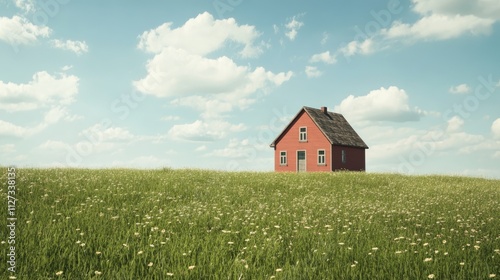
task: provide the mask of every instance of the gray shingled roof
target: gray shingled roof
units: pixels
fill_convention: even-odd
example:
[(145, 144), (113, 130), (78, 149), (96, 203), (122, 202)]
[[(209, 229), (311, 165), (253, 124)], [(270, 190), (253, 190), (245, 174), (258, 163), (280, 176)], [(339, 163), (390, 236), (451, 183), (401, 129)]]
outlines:
[[(331, 144), (336, 145), (358, 147), (368, 149), (368, 147), (343, 116), (342, 114), (330, 112), (325, 113), (320, 109), (313, 108), (304, 106), (294, 119), (298, 117), (303, 109), (308, 114), (318, 127), (324, 134), (330, 142)], [(272, 143), (270, 147), (274, 147), (276, 142), (280, 139), (283, 133), (287, 130), (288, 126)]]

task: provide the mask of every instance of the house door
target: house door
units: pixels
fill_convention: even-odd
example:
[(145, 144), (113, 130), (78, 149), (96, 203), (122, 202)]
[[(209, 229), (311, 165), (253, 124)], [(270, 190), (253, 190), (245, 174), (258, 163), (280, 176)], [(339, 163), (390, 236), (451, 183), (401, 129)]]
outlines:
[(306, 151), (297, 151), (297, 172), (305, 172), (306, 170)]

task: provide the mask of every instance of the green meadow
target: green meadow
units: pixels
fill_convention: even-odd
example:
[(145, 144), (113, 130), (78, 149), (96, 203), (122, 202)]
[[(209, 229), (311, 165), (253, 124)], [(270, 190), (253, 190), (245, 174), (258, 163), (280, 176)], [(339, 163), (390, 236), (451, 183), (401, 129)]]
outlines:
[(2, 279), (63, 279), (481, 279), (500, 279), (500, 180), (439, 176), (408, 176), (389, 174), (351, 173), (280, 174), (276, 173), (226, 172), (195, 170), (128, 170), (120, 169), (98, 170), (76, 169), (17, 169), (16, 174), (16, 219), (15, 239), (16, 273), (9, 273), (5, 255), (9, 252), (7, 220), (7, 168), (3, 168), (1, 194), (4, 205), (0, 210), (2, 222), (0, 241), (3, 258), (0, 275)]

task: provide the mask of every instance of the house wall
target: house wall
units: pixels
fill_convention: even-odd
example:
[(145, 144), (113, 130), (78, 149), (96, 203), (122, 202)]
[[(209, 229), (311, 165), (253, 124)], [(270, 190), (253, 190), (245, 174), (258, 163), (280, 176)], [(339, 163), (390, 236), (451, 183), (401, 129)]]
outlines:
[[(282, 138), (277, 140), (275, 148), (275, 171), (282, 172), (297, 172), (297, 150), (306, 150), (306, 172), (319, 171), (332, 171), (331, 156), (331, 145), (321, 131), (305, 111), (302, 111), (301, 113), (282, 135)], [(307, 142), (299, 142), (299, 128), (304, 126), (307, 127)], [(325, 149), (325, 165), (318, 165), (318, 149)], [(281, 166), (280, 164), (280, 151), (287, 151), (287, 166)]]
[[(333, 170), (344, 170), (361, 171), (365, 171), (365, 149), (361, 148), (350, 147), (344, 146), (336, 146), (334, 145), (332, 150), (333, 166)], [(345, 164), (342, 162), (342, 150), (345, 150), (346, 160)]]

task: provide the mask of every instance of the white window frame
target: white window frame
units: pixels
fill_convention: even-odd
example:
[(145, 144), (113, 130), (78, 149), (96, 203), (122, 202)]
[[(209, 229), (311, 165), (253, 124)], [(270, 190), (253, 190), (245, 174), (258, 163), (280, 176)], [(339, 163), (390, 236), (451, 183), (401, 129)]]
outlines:
[(341, 159), (343, 164), (346, 164), (346, 154), (344, 149), (342, 149), (341, 152)]
[[(287, 166), (287, 151), (280, 151), (280, 166)], [(283, 154), (284, 152), (284, 156)]]
[[(307, 142), (307, 127), (305, 126), (301, 126), (303, 127), (299, 127), (299, 142)], [(300, 130), (304, 129), (305, 131), (303, 132)]]
[[(317, 152), (317, 163), (318, 165), (322, 165), (322, 166), (326, 165), (326, 150), (324, 149), (318, 149)], [(320, 152), (323, 152), (322, 156), (321, 154), (320, 156)]]

